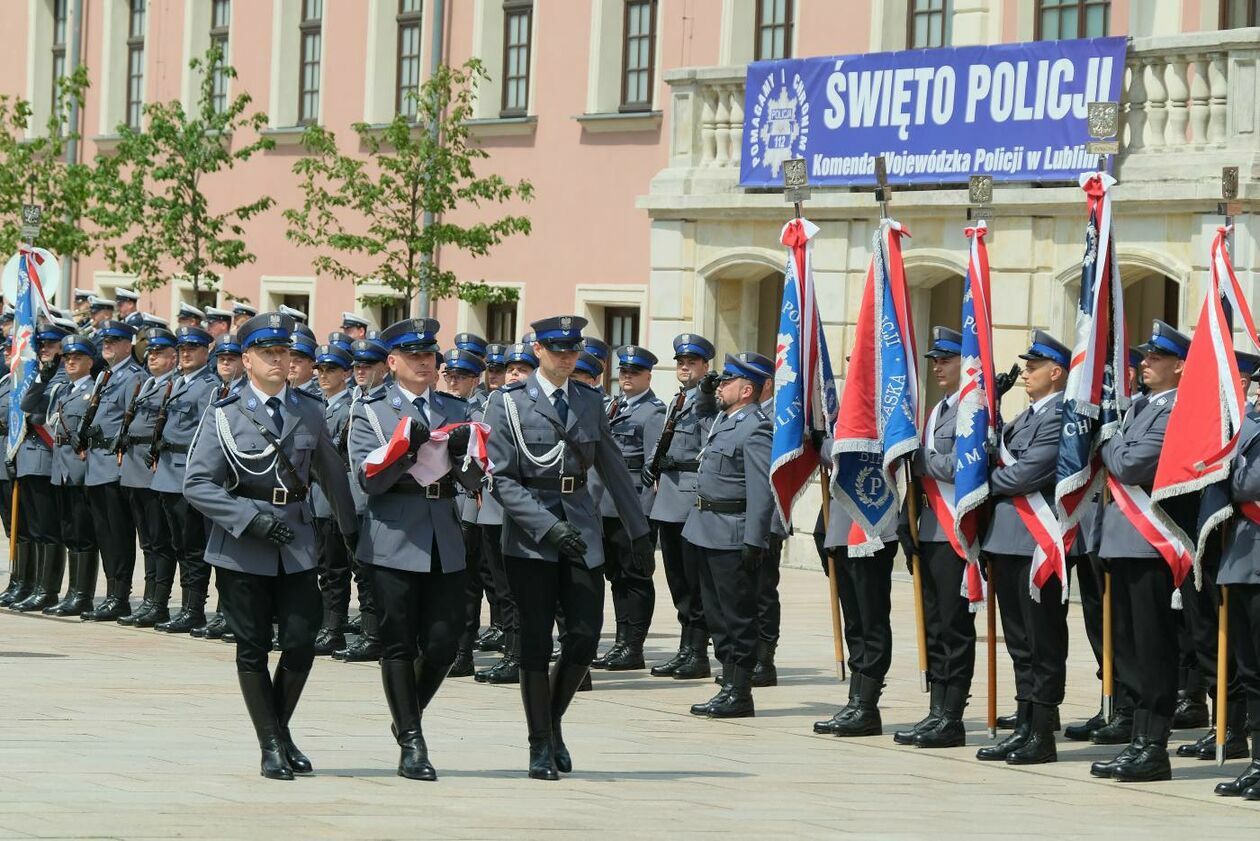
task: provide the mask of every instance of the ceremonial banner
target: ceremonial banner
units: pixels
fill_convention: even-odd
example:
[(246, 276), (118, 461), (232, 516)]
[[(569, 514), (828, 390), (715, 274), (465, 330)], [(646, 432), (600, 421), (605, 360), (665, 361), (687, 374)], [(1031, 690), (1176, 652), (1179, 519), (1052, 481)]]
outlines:
[[(41, 249), (37, 250), (22, 246), (18, 256), (18, 280), (16, 294), (13, 301), (14, 319), (12, 330), (12, 344), (8, 361), (11, 378), (11, 392), (8, 415), (8, 434), (6, 442), (6, 458), (12, 460), (26, 432), (26, 426), (20, 406), (23, 397), (38, 373), (38, 361), (34, 338), (38, 316), (48, 310), (41, 281), (41, 269), (51, 256)], [(37, 434), (48, 435), (43, 427), (37, 427)]]
[(838, 410), (835, 386), (813, 282), (812, 263), (813, 239), (820, 229), (807, 219), (797, 218), (788, 222), (781, 231), (781, 241), (788, 249), (783, 295), (775, 361), (774, 430), (769, 478), (773, 496), (782, 522), (791, 523), (791, 509), (819, 465), (820, 456), (811, 441), (810, 432), (830, 430)]
[(954, 494), (954, 537), (968, 563), (962, 591), (973, 611), (979, 610), (985, 599), (985, 583), (980, 571), (979, 513), (989, 498), (989, 454), (997, 437), (997, 415), (991, 320), (990, 275), (984, 238), (987, 232), (985, 221), (964, 229), (971, 242), (961, 313), (962, 339), (959, 403), (956, 418)]
[(832, 482), (833, 495), (868, 540), (849, 549), (853, 556), (870, 555), (883, 546), (877, 537), (894, 529), (900, 506), (900, 495), (894, 471), (896, 461), (917, 448), (918, 393), (917, 352), (901, 249), (901, 237), (909, 235), (898, 222), (884, 218), (872, 239), (872, 254), (856, 328), (856, 338), (848, 366), (844, 392), (833, 434), (834, 471)]
[[(453, 466), (448, 449), (449, 433), (459, 426), (466, 425), (471, 426), (468, 450), (464, 462), (475, 461), (483, 473), (491, 474), (493, 466), (488, 456), (487, 445), (490, 429), (484, 422), (449, 424), (431, 431), (428, 440), (417, 449), (414, 463), (406, 472), (421, 485), (431, 485), (450, 472)], [(389, 440), (368, 454), (364, 461), (365, 474), (370, 478), (377, 475), (404, 455), (409, 448), (411, 419), (405, 416), (398, 421)]]

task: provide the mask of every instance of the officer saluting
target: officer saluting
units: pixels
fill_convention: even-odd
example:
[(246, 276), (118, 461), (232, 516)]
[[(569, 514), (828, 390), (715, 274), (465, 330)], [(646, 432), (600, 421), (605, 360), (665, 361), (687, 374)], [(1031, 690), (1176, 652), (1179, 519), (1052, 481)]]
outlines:
[[(587, 674), (598, 641), (603, 615), (602, 548), (599, 516), (586, 487), (588, 469), (593, 466), (614, 500), (641, 564), (650, 563), (651, 544), (639, 494), (612, 435), (599, 391), (570, 379), (578, 357), (586, 320), (576, 316), (560, 316), (532, 322), (539, 368), (525, 380), (505, 387), (490, 396), (486, 419), (493, 430), (488, 452), (495, 469), (492, 492), (504, 508), (502, 544), (508, 576), (521, 618), (521, 688), (530, 744), (529, 777), (552, 780), (573, 767), (561, 734), (560, 723), (567, 706)], [(547, 673), (552, 647), (551, 633), (559, 610), (563, 610), (565, 629), (559, 659), (549, 681)]]
[[(312, 769), (310, 761), (295, 747), (288, 726), (313, 662), (315, 638), (321, 619), (321, 600), (316, 580), (314, 534), (307, 502), (311, 473), (319, 479), (346, 536), (357, 529), (345, 468), (325, 429), (321, 402), (287, 386), (293, 320), (278, 313), (265, 313), (243, 323), (238, 332), (249, 383), (243, 390), (215, 403), (207, 412), (189, 454), (184, 491), (190, 502), (211, 521), (205, 561), (218, 568), (217, 582), (229, 628), (236, 638), (236, 662), (241, 690), (262, 751), (262, 776), (287, 780)], [(267, 669), (273, 618), (278, 622), (281, 655), (274, 682)]]

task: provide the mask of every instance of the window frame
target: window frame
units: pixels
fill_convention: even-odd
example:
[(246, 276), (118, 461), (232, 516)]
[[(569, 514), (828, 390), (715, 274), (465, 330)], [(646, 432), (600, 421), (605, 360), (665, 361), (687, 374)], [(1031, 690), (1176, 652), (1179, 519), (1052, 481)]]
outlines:
[[(486, 304), (486, 325), (487, 341), (491, 343), (510, 344), (515, 343), (519, 335), (516, 331), (518, 322), (518, 306), (516, 301), (510, 302), (495, 302)], [(505, 330), (496, 330), (498, 322), (502, 319), (507, 321), (507, 326)]]
[(1254, 0), (1246, 0), (1246, 22), (1240, 27), (1235, 27), (1229, 24), (1229, 10), (1230, 0), (1219, 0), (1218, 29), (1223, 30), (1229, 29), (1254, 27), (1260, 24), (1260, 9)]
[[(406, 9), (405, 5), (412, 0), (398, 0), (395, 20), (397, 27), (397, 36), (395, 60), (395, 115), (400, 114), (413, 120), (416, 116), (416, 112), (408, 113), (404, 109), (410, 100), (407, 94), (414, 90), (418, 95), (420, 88), (421, 64), (423, 53), (422, 39), (424, 0), (417, 0), (418, 9)], [(413, 58), (408, 54), (407, 61), (415, 61), (415, 86), (403, 88), (404, 39), (405, 33), (413, 27), (416, 33), (416, 50)]]
[[(1034, 17), (1035, 29), (1034, 40), (1062, 40), (1081, 39), (1091, 37), (1106, 37), (1110, 30), (1110, 22), (1111, 0), (1036, 0), (1034, 7)], [(1047, 2), (1053, 3), (1053, 8), (1061, 12), (1065, 9), (1075, 7), (1077, 14), (1077, 33), (1069, 38), (1061, 38), (1045, 39), (1042, 22)], [(1091, 36), (1085, 34), (1086, 20), (1086, 13), (1089, 7), (1100, 7), (1104, 9), (1104, 30), (1101, 35)]]
[[(126, 89), (124, 121), (130, 128), (139, 130), (143, 116), (144, 96), (145, 29), (147, 21), (147, 0), (129, 0), (128, 19), (128, 32), (126, 42), (127, 63), (126, 68)], [(140, 69), (136, 70), (137, 61)]]
[[(528, 115), (529, 103), (529, 88), (531, 79), (533, 6), (532, 0), (503, 0), (503, 11), (502, 83), (501, 87), (500, 116), (504, 118), (521, 117)], [(515, 49), (524, 51), (523, 75), (508, 77), (509, 58), (510, 52)], [(526, 17), (525, 38), (523, 45), (510, 43), (510, 36), (513, 19), (522, 16)], [(513, 81), (524, 82), (523, 106), (509, 107), (508, 96)]]
[[(942, 0), (942, 5), (939, 10), (929, 9), (916, 9), (917, 0), (907, 0), (907, 30), (906, 45), (907, 49), (933, 49), (949, 47), (952, 39), (952, 0)], [(941, 33), (942, 43), (938, 45), (916, 45), (915, 40), (915, 25), (918, 19), (922, 17), (930, 18), (937, 15), (941, 15)]]
[(57, 92), (60, 79), (66, 75), (66, 65), (68, 49), (67, 40), (69, 29), (69, 8), (70, 0), (53, 0), (53, 22), (51, 40), (51, 75), (50, 110), (55, 107), (57, 100)]
[[(630, 344), (639, 345), (642, 328), (642, 308), (638, 306), (604, 306), (603, 311), (603, 335), (610, 347), (610, 357), (605, 366), (604, 378), (605, 392), (612, 396), (618, 396), (620, 392), (619, 388), (612, 388), (616, 382), (613, 371), (616, 366), (615, 352), (617, 348)], [(624, 337), (614, 342), (613, 320), (620, 318), (630, 318), (632, 336), (628, 342)]]
[[(321, 90), (320, 78), (323, 52), (322, 31), (324, 0), (301, 0), (302, 4), (299, 25), (297, 125), (315, 125), (319, 118)], [(313, 60), (308, 60), (307, 51), (308, 39), (314, 35), (315, 47), (319, 56)], [(314, 79), (313, 88), (307, 85), (307, 67), (314, 67)], [(318, 17), (309, 17), (308, 12), (311, 5), (317, 6)], [(307, 106), (308, 97), (312, 98), (313, 102), (309, 113)]]
[[(212, 97), (212, 104), (216, 113), (222, 113), (228, 106), (228, 78), (223, 68), (229, 63), (230, 33), (232, 10), (231, 0), (211, 0), (211, 14), (209, 36), (210, 46), (220, 46), (222, 54), (222, 63), (217, 70)], [(216, 13), (221, 8), (226, 10), (226, 20), (221, 26), (218, 22)]]
[[(622, 55), (620, 66), (620, 91), (618, 113), (637, 113), (650, 112), (653, 108), (655, 77), (655, 51), (657, 31), (657, 0), (623, 0)], [(627, 102), (628, 77), (630, 72), (628, 64), (630, 49), (630, 13), (632, 8), (646, 6), (649, 10), (648, 43), (648, 59), (646, 68), (635, 68), (635, 73), (646, 72), (645, 90), (648, 98), (644, 101)]]
[[(778, 60), (789, 59), (793, 57), (792, 41), (794, 30), (794, 0), (784, 0), (784, 21), (782, 25), (773, 23), (767, 24), (763, 22), (763, 11), (767, 0), (757, 0), (756, 5), (754, 24), (754, 60), (758, 61), (767, 60)], [(762, 35), (766, 29), (773, 30), (783, 28), (784, 46), (784, 54), (780, 56), (765, 56), (762, 52)]]

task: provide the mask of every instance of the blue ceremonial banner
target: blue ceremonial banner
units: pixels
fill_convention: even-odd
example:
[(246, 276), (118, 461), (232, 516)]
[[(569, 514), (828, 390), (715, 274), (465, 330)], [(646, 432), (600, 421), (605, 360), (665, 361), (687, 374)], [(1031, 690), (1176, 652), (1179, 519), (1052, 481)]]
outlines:
[(21, 400), (38, 372), (38, 362), (35, 349), (34, 337), (36, 318), (36, 292), (39, 288), (38, 265), (42, 259), (38, 253), (25, 247), (21, 250), (18, 265), (18, 282), (16, 300), (12, 302), (14, 309), (13, 339), (8, 362), (11, 376), (11, 390), (8, 415), (8, 434), (6, 444), (6, 458), (13, 459), (25, 433), (24, 415), (20, 408)]
[(1097, 158), (1086, 153), (1088, 102), (1118, 100), (1122, 92), (1126, 37), (1050, 41), (757, 62), (748, 65), (741, 156), (740, 186), (782, 188), (781, 164), (790, 158), (806, 158), (811, 185), (874, 185), (874, 158), (885, 155), (889, 178), (898, 183), (965, 183), (972, 174), (991, 174), (995, 180), (1075, 180), (1080, 172), (1095, 169)]

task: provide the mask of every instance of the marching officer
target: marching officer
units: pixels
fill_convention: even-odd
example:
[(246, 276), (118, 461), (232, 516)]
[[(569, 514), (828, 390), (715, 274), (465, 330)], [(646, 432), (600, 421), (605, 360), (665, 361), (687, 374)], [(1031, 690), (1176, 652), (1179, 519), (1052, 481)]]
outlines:
[[(961, 332), (937, 325), (932, 328), (932, 344), (925, 356), (931, 361), (933, 377), (946, 396), (929, 414), (922, 445), (912, 465), (912, 474), (921, 481), (927, 503), (919, 507), (918, 536), (931, 690), (930, 714), (908, 730), (896, 731), (894, 742), (928, 748), (956, 747), (965, 744), (965, 730), (962, 720), (974, 673), (976, 636), (973, 615), (961, 590), (966, 563), (950, 542), (953, 526), (940, 491), (934, 492), (937, 482), (953, 484), (955, 428), (959, 399)], [(913, 550), (906, 536), (907, 554)]]
[(182, 634), (207, 624), (205, 610), (210, 578), (210, 568), (205, 559), (206, 539), (206, 522), (200, 511), (190, 505), (183, 492), (189, 450), (196, 432), (211, 402), (225, 396), (219, 379), (209, 366), (209, 347), (213, 340), (208, 331), (196, 326), (180, 326), (176, 332), (178, 367), (173, 386), (155, 422), (161, 426), (161, 434), (155, 442), (157, 457), (152, 487), (159, 495), (163, 514), (170, 531), (180, 574), (181, 609), (175, 617), (154, 627), (159, 631)]
[(343, 311), (342, 316), (341, 328), (350, 338), (352, 342), (367, 338), (369, 323), (365, 318), (354, 313)]
[(500, 343), (491, 343), (487, 345), (486, 364), (486, 369), (484, 381), (484, 390), (488, 393), (504, 385), (506, 361), (505, 357), (506, 346)]
[[(1025, 361), (1023, 379), (1030, 406), (1002, 429), (998, 464), (990, 470), (988, 482), (993, 502), (992, 515), (981, 547), (989, 563), (989, 581), (998, 602), (1006, 644), (1014, 666), (1017, 708), (1014, 732), (1000, 742), (978, 749), (977, 758), (986, 761), (1004, 761), (1012, 766), (1056, 762), (1057, 711), (1065, 692), (1068, 645), (1067, 610), (1063, 582), (1056, 574), (1045, 581), (1036, 600), (1032, 595), (1033, 557), (1040, 546), (1016, 501), (1039, 493), (1046, 505), (1054, 505), (1055, 476), (1061, 432), (1062, 393), (1066, 387), (1071, 351), (1046, 331), (1035, 329), (1029, 349), (1019, 357)], [(1003, 391), (998, 384), (998, 400)]]
[(176, 316), (177, 326), (192, 326), (201, 327), (206, 317), (204, 311), (187, 303), (181, 302)]
[(258, 314), (257, 309), (240, 301), (234, 303), (232, 310), (233, 320), (233, 328), (239, 331), (241, 325)]
[(206, 328), (215, 339), (231, 331), (233, 316), (232, 311), (215, 307), (206, 307), (205, 312), (205, 318)]
[(140, 295), (133, 290), (119, 287), (115, 291), (115, 314), (110, 317), (136, 328), (142, 327), (143, 316), (138, 307)]
[[(455, 661), (465, 617), (465, 557), (456, 502), (456, 480), (476, 485), (480, 474), (468, 477), (460, 467), (469, 439), (469, 406), (464, 400), (435, 390), (440, 352), (436, 337), (440, 324), (434, 319), (405, 319), (381, 332), (381, 339), (390, 349), (387, 361), (395, 380), (390, 386), (359, 399), (353, 407), (349, 447), (356, 479), (368, 496), (363, 532), (354, 555), (369, 569), (379, 615), (382, 681), (400, 751), (398, 775), (411, 779), (436, 780), (422, 731), (422, 716)], [(412, 468), (418, 468), (419, 452), (434, 430), (460, 423), (448, 436), (449, 467), (433, 469), (428, 483), (421, 484)], [(396, 427), (406, 421), (405, 446), (391, 446)]]
[[(561, 734), (561, 720), (572, 698), (585, 679), (598, 642), (603, 613), (603, 583), (599, 568), (604, 563), (599, 516), (586, 487), (588, 469), (594, 466), (621, 515), (640, 570), (650, 568), (652, 548), (640, 494), (626, 468), (597, 391), (569, 378), (579, 355), (585, 318), (561, 316), (533, 322), (533, 352), (540, 366), (530, 377), (499, 390), (488, 402), (487, 421), (494, 432), (489, 439), (489, 457), (495, 468), (492, 491), (505, 511), (501, 546), (522, 629), (520, 683), (529, 737), (531, 778), (553, 780), (572, 770), (572, 760)], [(559, 658), (549, 679), (547, 672), (552, 650), (551, 631), (561, 609), (565, 626)]]
[(130, 615), (117, 620), (124, 625), (147, 628), (170, 620), (169, 597), (173, 586), (176, 567), (175, 540), (162, 508), (161, 495), (153, 489), (154, 471), (151, 462), (157, 418), (177, 375), (178, 357), (175, 335), (164, 328), (149, 328), (140, 335), (145, 345), (145, 365), (150, 376), (133, 387), (126, 414), (119, 431), (118, 451), (122, 458), (120, 484), (128, 501), (136, 527), (145, 565), (145, 590), (141, 606)]
[(87, 445), (86, 501), (91, 510), (96, 538), (107, 580), (107, 599), (92, 612), (81, 614), (84, 620), (113, 622), (131, 613), (130, 600), (137, 534), (131, 510), (120, 484), (121, 470), (115, 450), (115, 443), (136, 384), (149, 375), (132, 357), (132, 344), (137, 329), (122, 321), (104, 321), (97, 334), (101, 339), (101, 356), (107, 368), (109, 379), (104, 383), (105, 371), (100, 375), (102, 384), (98, 408), (92, 425), (81, 433)]
[[(328, 655), (345, 646), (344, 630), (348, 616), (351, 574), (351, 555), (337, 526), (330, 502), (318, 482), (312, 489), (316, 536), (316, 550), (319, 563), (319, 583), (324, 605), (324, 619), (315, 643), (316, 655)], [(346, 466), (349, 478), (348, 441), (350, 411), (353, 397), (349, 386), (349, 375), (353, 360), (349, 351), (333, 344), (327, 344), (316, 348), (316, 370), (325, 404), (324, 417), (327, 430)]]
[[(326, 431), (321, 402), (287, 385), (293, 319), (278, 313), (265, 313), (242, 323), (238, 331), (250, 384), (212, 405), (189, 452), (184, 490), (189, 502), (211, 521), (205, 560), (218, 568), (217, 581), (228, 624), (236, 638), (236, 663), (241, 691), (261, 749), (261, 774), (270, 779), (292, 780), (294, 773), (310, 773), (313, 765), (294, 743), (288, 727), (313, 663), (315, 638), (321, 617), (321, 602), (316, 578), (313, 529), (307, 501), (312, 474), (321, 483), (348, 540), (357, 528), (343, 463)], [(268, 671), (268, 655), (272, 647), (273, 619), (277, 622), (281, 655), (273, 678)]]
[(773, 362), (760, 354), (745, 352), (737, 355), (727, 354), (716, 394), (717, 415), (699, 457), (696, 500), (682, 531), (685, 550), (700, 570), (703, 610), (722, 669), (723, 688), (708, 701), (691, 706), (692, 715), (726, 718), (755, 716), (751, 675), (756, 663), (758, 636), (757, 596), (760, 565), (765, 561), (773, 504), (768, 481), (773, 422), (760, 410), (759, 399), (765, 380), (773, 376)]
[[(675, 656), (651, 668), (651, 675), (681, 679), (707, 678), (711, 673), (708, 653), (709, 632), (703, 615), (699, 568), (693, 563), (694, 557), (683, 550), (682, 530), (690, 510), (694, 507), (699, 464), (698, 457), (717, 414), (716, 395), (718, 376), (709, 369), (715, 352), (711, 341), (697, 334), (685, 333), (674, 337), (673, 344), (676, 375), (687, 396), (675, 416), (673, 434), (659, 462), (659, 476), (644, 475), (644, 483), (657, 485), (650, 518), (658, 533), (666, 578), (681, 630), (679, 647)], [(649, 453), (655, 452), (657, 444), (654, 440)]]
[[(1133, 740), (1111, 761), (1093, 763), (1090, 774), (1122, 781), (1147, 782), (1172, 779), (1167, 749), (1177, 695), (1177, 643), (1176, 616), (1172, 607), (1173, 581), (1170, 569), (1155, 547), (1137, 529), (1143, 524), (1141, 512), (1131, 508), (1132, 520), (1113, 497), (1104, 510), (1100, 554), (1111, 573), (1115, 663), (1124, 684), (1135, 694)], [(1139, 395), (1125, 414), (1119, 429), (1102, 447), (1101, 456), (1111, 481), (1122, 487), (1137, 487), (1149, 494), (1189, 346), (1189, 338), (1161, 320), (1154, 321), (1151, 339), (1139, 348), (1144, 354), (1140, 375), (1150, 394)], [(1181, 511), (1187, 500), (1175, 500), (1164, 509), (1191, 534), (1198, 511)]]
[(313, 396), (322, 397), (315, 371), (315, 357), (317, 342), (312, 331), (300, 322), (294, 332), (291, 357), (290, 385)]
[(331, 331), (328, 335), (327, 344), (339, 348), (348, 354), (352, 352), (354, 340), (346, 333), (342, 331)]
[[(604, 573), (610, 584), (616, 619), (616, 638), (612, 647), (592, 663), (591, 667), (617, 671), (645, 668), (643, 648), (650, 626), (655, 604), (655, 589), (652, 577), (654, 563), (643, 569), (638, 562), (611, 495), (604, 495), (599, 502), (603, 523)], [(610, 427), (639, 493), (645, 517), (651, 512), (655, 494), (654, 487), (644, 483), (642, 474), (649, 446), (660, 437), (666, 412), (664, 403), (651, 390), (652, 369), (659, 360), (648, 349), (635, 345), (627, 345), (616, 350), (621, 393), (608, 408)], [(655, 544), (654, 533), (650, 533), (651, 543)]]

